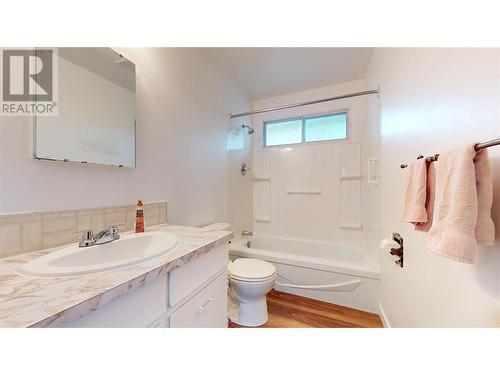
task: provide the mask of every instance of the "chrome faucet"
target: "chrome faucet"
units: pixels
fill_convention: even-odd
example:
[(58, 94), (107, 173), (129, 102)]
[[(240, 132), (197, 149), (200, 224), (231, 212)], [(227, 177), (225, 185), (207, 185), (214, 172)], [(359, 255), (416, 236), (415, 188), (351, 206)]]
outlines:
[(82, 237), (79, 243), (79, 247), (86, 247), (103, 244), (114, 241), (120, 238), (119, 230), (118, 228), (124, 224), (115, 224), (99, 232), (94, 236), (92, 230), (86, 230), (79, 232), (74, 233), (83, 233)]

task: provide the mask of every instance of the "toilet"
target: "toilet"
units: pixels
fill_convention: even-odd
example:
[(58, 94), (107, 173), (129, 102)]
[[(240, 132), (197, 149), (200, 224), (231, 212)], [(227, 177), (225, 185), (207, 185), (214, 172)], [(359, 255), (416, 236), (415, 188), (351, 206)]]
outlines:
[[(238, 325), (251, 327), (263, 325), (267, 322), (268, 318), (266, 295), (270, 292), (274, 285), (276, 277), (276, 269), (273, 264), (259, 259), (239, 258), (229, 263), (227, 268), (228, 272), (228, 281), (229, 285), (228, 292), (229, 301), (228, 311), (229, 319)], [(230, 229), (230, 223), (216, 222), (205, 226), (201, 229), (220, 231)]]
[(245, 258), (239, 258), (229, 263), (228, 268), (229, 294), (229, 319), (234, 323), (239, 325), (252, 327), (262, 325), (266, 323), (268, 319), (268, 315), (266, 297), (267, 293), (270, 292), (274, 285), (276, 277), (276, 269), (274, 265), (268, 262), (262, 260)]

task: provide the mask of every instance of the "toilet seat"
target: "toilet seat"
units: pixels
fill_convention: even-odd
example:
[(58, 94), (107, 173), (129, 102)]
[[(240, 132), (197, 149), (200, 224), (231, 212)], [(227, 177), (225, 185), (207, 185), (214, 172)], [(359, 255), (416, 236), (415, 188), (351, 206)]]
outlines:
[(267, 282), (275, 278), (276, 276), (276, 274), (275, 273), (270, 276), (266, 278), (257, 279), (255, 278), (249, 278), (237, 277), (230, 275), (228, 275), (229, 279), (232, 280), (241, 282), (254, 283)]
[(268, 281), (274, 278), (276, 273), (276, 269), (274, 265), (268, 262), (259, 259), (239, 258), (228, 264), (228, 275), (231, 279), (244, 282), (263, 282)]

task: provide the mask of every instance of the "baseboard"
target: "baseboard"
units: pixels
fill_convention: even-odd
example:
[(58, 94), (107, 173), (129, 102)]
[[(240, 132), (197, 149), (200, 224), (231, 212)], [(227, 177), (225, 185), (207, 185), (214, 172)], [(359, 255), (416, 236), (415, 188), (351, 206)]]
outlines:
[(378, 307), (379, 311), (379, 315), (383, 324), (384, 328), (391, 328), (391, 325), (383, 309), (381, 304), (379, 302)]

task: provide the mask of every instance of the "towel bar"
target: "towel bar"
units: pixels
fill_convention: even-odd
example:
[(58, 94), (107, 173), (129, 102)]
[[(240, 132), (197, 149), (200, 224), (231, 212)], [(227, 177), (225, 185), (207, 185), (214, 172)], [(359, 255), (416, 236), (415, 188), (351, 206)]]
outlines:
[[(489, 141), (484, 142), (476, 144), (475, 146), (475, 150), (477, 151), (493, 146), (500, 145), (500, 138), (496, 138)], [(435, 154), (426, 158), (426, 160), (431, 162), (436, 161), (438, 160), (439, 156), (439, 154)], [(399, 166), (403, 169), (408, 167), (408, 164), (402, 164)], [(416, 159), (420, 159), (424, 157), (423, 155), (419, 155)]]

